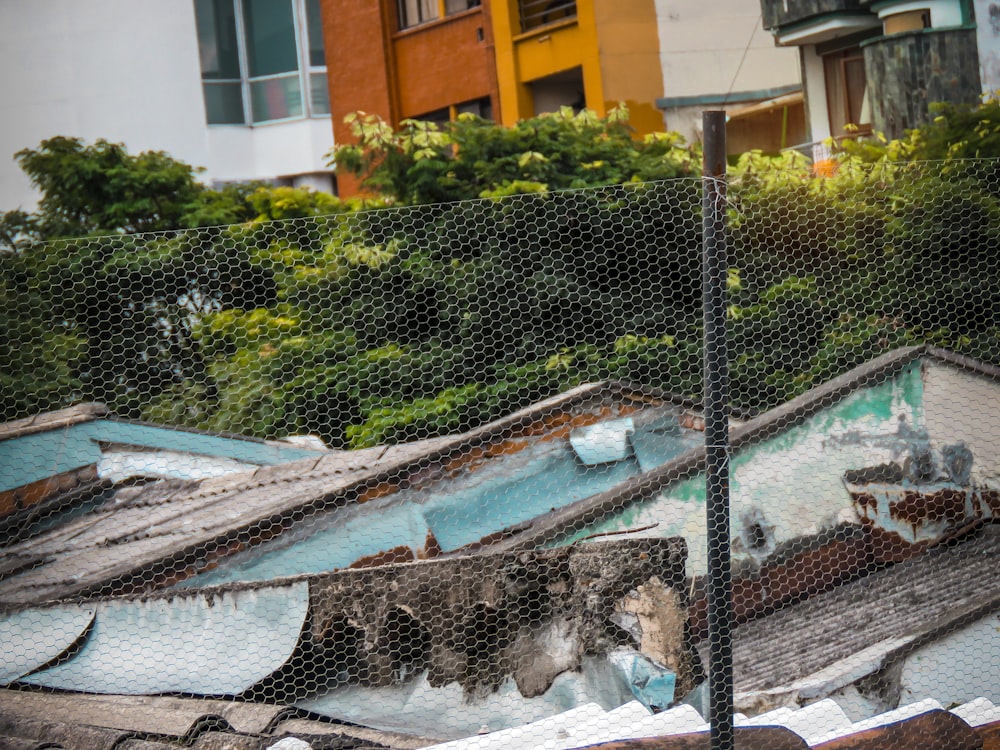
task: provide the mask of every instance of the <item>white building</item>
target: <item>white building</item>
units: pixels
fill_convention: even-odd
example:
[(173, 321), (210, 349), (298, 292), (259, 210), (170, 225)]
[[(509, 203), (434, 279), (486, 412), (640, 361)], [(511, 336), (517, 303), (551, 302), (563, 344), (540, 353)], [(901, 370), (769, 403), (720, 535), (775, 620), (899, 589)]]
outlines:
[(40, 0), (0, 0), (0, 150), (0, 210), (32, 209), (38, 197), (12, 156), (19, 150), (35, 147), (44, 139), (58, 135), (125, 143), (130, 153), (156, 149), (206, 170), (201, 178), (208, 183), (257, 179), (330, 190), (333, 185), (324, 154), (333, 146), (318, 0)]
[(798, 57), (796, 50), (776, 48), (770, 35), (762, 28), (759, 4), (743, 0), (655, 0), (659, 34), (665, 96), (656, 102), (663, 112), (667, 129), (678, 131), (695, 140), (700, 140), (702, 111), (708, 109), (725, 109), (730, 118), (728, 133), (732, 152), (752, 148), (775, 150), (796, 144), (805, 134)]
[(816, 144), (815, 157), (829, 152), (824, 140), (875, 131), (894, 139), (932, 120), (932, 103), (976, 104), (982, 96), (994, 95), (1000, 84), (1000, 6), (989, 0), (760, 0), (764, 27), (770, 31), (777, 46), (799, 51), (808, 118), (809, 138)]

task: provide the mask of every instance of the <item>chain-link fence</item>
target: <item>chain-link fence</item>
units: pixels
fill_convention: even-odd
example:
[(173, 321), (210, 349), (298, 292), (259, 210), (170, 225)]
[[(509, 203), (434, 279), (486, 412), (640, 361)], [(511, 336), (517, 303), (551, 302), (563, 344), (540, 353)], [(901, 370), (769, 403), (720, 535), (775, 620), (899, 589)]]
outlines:
[[(707, 645), (701, 180), (678, 180), (142, 235), (99, 237), (21, 247), (1, 255), (0, 347), (4, 425), (0, 426), (0, 620), (4, 732), (59, 741), (72, 725), (150, 747), (226, 740), (233, 747), (266, 747), (294, 735), (314, 747), (561, 747), (704, 732)], [(844, 737), (920, 737), (922, 746), (955, 747), (1000, 728), (1000, 538), (992, 524), (1000, 513), (1000, 165), (995, 161), (854, 165), (822, 177), (748, 156), (728, 180), (726, 314), (730, 365), (734, 684), (737, 740), (773, 747), (833, 746)]]

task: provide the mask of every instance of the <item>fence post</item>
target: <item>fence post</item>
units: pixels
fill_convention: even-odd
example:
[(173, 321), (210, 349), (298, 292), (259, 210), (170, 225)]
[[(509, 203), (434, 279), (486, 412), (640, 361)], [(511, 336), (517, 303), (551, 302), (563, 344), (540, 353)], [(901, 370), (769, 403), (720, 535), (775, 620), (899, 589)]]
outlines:
[(708, 624), (709, 632), (708, 703), (711, 750), (731, 750), (734, 746), (733, 700), (732, 629), (733, 608), (730, 545), (728, 399), (728, 362), (726, 338), (726, 286), (728, 270), (725, 229), (726, 161), (725, 111), (704, 111), (703, 116), (704, 151), (703, 156), (703, 249), (704, 371), (706, 468), (706, 502), (708, 557)]

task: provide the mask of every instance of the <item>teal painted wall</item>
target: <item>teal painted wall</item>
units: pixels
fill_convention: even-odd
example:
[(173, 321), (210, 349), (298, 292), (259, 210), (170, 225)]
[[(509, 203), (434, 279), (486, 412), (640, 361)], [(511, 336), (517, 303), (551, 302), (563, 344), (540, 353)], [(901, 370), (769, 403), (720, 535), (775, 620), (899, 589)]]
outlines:
[[(773, 437), (734, 451), (731, 467), (731, 498), (734, 558), (749, 556), (741, 551), (741, 518), (751, 516), (772, 528), (775, 543), (815, 533), (841, 522), (857, 520), (842, 478), (845, 471), (901, 459), (915, 434), (925, 430), (923, 401), (924, 393), (920, 362), (914, 362), (890, 380), (876, 386), (862, 388), (797, 425)], [(707, 568), (705, 501), (705, 475), (700, 474), (679, 482), (645, 502), (635, 504), (556, 542), (562, 545), (593, 534), (656, 525), (636, 536), (684, 536), (689, 546), (688, 575), (702, 575)]]

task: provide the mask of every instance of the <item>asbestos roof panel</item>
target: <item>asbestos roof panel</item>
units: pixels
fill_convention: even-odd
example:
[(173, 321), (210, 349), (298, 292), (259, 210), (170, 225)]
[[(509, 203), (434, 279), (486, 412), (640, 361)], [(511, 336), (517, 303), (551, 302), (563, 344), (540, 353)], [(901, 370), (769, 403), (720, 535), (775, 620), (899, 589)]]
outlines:
[(307, 613), (309, 587), (305, 581), (286, 586), (210, 594), (194, 593), (159, 599), (111, 600), (99, 602), (92, 630), (79, 653), (66, 661), (21, 679), (25, 683), (74, 691), (139, 695), (172, 692), (212, 695), (238, 694), (281, 667), (294, 651)]
[(788, 728), (810, 741), (810, 738), (833, 733), (852, 723), (841, 707), (833, 699), (824, 699), (797, 710), (786, 707), (750, 718), (745, 724), (763, 725), (772, 724), (779, 724)]
[(75, 723), (58, 722), (7, 714), (0, 716), (0, 746), (6, 750), (12, 750), (20, 746), (9, 743), (12, 737), (20, 739), (25, 743), (22, 747), (49, 748), (66, 748), (70, 750), (81, 748), (88, 750), (115, 750), (121, 747), (121, 743), (130, 736), (127, 732)]
[(203, 723), (206, 717), (220, 717), (237, 732), (263, 734), (281, 715), (289, 712), (287, 706), (164, 696), (107, 695), (39, 692), (0, 689), (0, 716), (16, 716), (32, 719), (110, 728), (122, 731), (180, 737), (188, 735), (197, 724)]
[(734, 674), (736, 694), (783, 688), (851, 657), (864, 676), (867, 662), (879, 663), (887, 649), (906, 646), (920, 636), (944, 627), (948, 622), (981, 608), (1000, 607), (1000, 527), (986, 527), (964, 543), (939, 547), (917, 557), (743, 625), (734, 631)]
[(1000, 722), (1000, 707), (998, 707), (991, 701), (985, 698), (978, 698), (974, 700), (953, 709), (952, 712), (974, 727), (982, 726), (998, 722)]
[(415, 460), (442, 446), (442, 439), (422, 443), (332, 454), (202, 481), (166, 480), (139, 487), (119, 489), (111, 500), (89, 514), (25, 542), (5, 548), (5, 555), (21, 555), (44, 561), (20, 573), (0, 579), (0, 603), (21, 604), (64, 598), (97, 588), (101, 584), (200, 545), (208, 545), (232, 531), (252, 526), (255, 522), (302, 507), (405, 462)]
[(337, 724), (310, 719), (292, 718), (275, 723), (271, 734), (275, 736), (287, 735), (308, 738), (336, 736), (353, 740), (361, 747), (372, 745), (388, 747), (397, 750), (417, 750), (433, 744), (434, 740), (423, 737), (381, 731), (364, 727), (345, 724)]
[(909, 704), (858, 722), (837, 728), (823, 735), (817, 736), (812, 740), (810, 744), (819, 745), (843, 737), (854, 735), (872, 729), (907, 720), (943, 708), (940, 703), (934, 700), (927, 699), (913, 704)]
[(0, 643), (3, 647), (0, 651), (0, 685), (6, 685), (54, 660), (65, 652), (87, 631), (94, 619), (95, 611), (94, 606), (65, 605), (49, 608), (0, 614)]
[(221, 476), (256, 469), (255, 465), (223, 457), (198, 455), (176, 451), (142, 449), (136, 450), (116, 445), (103, 451), (97, 465), (97, 470), (100, 477), (114, 483), (121, 483), (135, 477), (155, 477), (185, 479), (198, 479)]

